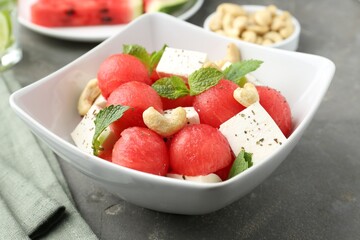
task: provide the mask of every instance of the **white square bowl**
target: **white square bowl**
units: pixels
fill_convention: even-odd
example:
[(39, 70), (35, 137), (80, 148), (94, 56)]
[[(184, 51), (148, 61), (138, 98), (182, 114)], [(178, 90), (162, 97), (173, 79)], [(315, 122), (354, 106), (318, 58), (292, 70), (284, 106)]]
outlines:
[(159, 211), (182, 214), (203, 214), (213, 212), (226, 206), (242, 197), (262, 182), (273, 172), (292, 150), (301, 137), (313, 117), (323, 98), (332, 79), (335, 69), (334, 64), (328, 59), (318, 56), (263, 47), (240, 42), (236, 43), (240, 50), (244, 59), (259, 59), (265, 63), (253, 74), (264, 83), (281, 91), (288, 101), (292, 110), (294, 130), (286, 143), (263, 162), (254, 166), (233, 178), (224, 182), (211, 184), (190, 182), (152, 175), (116, 165), (80, 151), (74, 144), (70, 136), (71, 132), (81, 119), (77, 112), (77, 103), (79, 95), (86, 83), (96, 76), (98, 67), (106, 57), (112, 54), (121, 52), (123, 44), (140, 44), (150, 51), (159, 50), (165, 43), (172, 47), (207, 52), (210, 59), (221, 59), (225, 55), (226, 47), (230, 40), (193, 25), (161, 13), (155, 13), (142, 16), (117, 34), (96, 47), (78, 59), (52, 74), (12, 94), (10, 98), (10, 104), (17, 114), (39, 138), (43, 139), (58, 155), (80, 171), (98, 182), (111, 192), (131, 203), (147, 208)]

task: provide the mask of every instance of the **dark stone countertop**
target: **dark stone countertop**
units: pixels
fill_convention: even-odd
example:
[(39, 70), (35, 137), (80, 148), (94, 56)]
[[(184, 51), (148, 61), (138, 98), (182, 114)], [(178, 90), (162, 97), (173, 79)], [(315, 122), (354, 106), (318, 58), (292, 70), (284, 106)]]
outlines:
[[(333, 81), (321, 105), (312, 122), (296, 147), (278, 169), (264, 182), (240, 200), (219, 211), (203, 216), (185, 216), (161, 213), (141, 208), (128, 203), (109, 193), (92, 180), (82, 174), (63, 161), (60, 162), (71, 189), (79, 211), (99, 238), (106, 240), (115, 239), (299, 239), (359, 239), (360, 231), (360, 103), (360, 2), (353, 0), (338, 1), (334, 0), (301, 1), (289, 0), (262, 1), (227, 1), (242, 4), (268, 4), (273, 3), (280, 8), (289, 10), (300, 22), (302, 29), (298, 51), (324, 56), (335, 62), (337, 68)], [(31, 83), (51, 73), (67, 64), (95, 46), (95, 43), (83, 43), (60, 40), (41, 35), (21, 27), (21, 38), (24, 55), (23, 61), (5, 74), (19, 80), (23, 86)], [(197, 14), (187, 21), (201, 26), (206, 16), (212, 12), (221, 1), (212, 1), (208, 0)]]

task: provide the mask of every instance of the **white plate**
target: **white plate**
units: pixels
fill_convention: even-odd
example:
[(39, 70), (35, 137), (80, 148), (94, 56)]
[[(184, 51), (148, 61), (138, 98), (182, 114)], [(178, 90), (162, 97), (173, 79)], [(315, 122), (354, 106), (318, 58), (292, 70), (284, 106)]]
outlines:
[[(72, 27), (50, 28), (37, 25), (31, 22), (30, 7), (37, 0), (19, 0), (19, 16), (18, 21), (24, 26), (36, 32), (49, 36), (61, 39), (77, 41), (96, 42), (100, 42), (112, 36), (122, 29), (126, 24), (111, 25), (105, 26), (98, 26), (76, 27)], [(191, 0), (191, 1), (172, 15), (182, 20), (186, 20), (195, 14), (201, 7), (204, 1), (205, 0)]]

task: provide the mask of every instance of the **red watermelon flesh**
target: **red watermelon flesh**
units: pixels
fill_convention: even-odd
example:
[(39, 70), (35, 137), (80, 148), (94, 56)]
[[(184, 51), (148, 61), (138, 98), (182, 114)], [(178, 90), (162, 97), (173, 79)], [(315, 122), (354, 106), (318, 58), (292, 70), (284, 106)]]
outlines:
[(50, 27), (73, 26), (99, 25), (110, 24), (122, 24), (127, 23), (142, 14), (142, 0), (84, 0), (80, 1), (76, 0), (64, 0), (60, 1), (56, 0), (41, 0), (32, 5), (31, 10), (31, 21), (36, 24), (43, 26)]
[(116, 143), (113, 150), (112, 157), (112, 162), (122, 166), (141, 171), (157, 175), (163, 176), (167, 173), (169, 164), (169, 157), (167, 148), (162, 138), (154, 132), (146, 128), (137, 127), (133, 127), (127, 129), (122, 132), (121, 137)]
[(170, 156), (170, 170), (174, 173), (191, 176), (206, 175), (213, 173), (228, 166), (232, 161), (232, 153), (229, 144), (225, 138), (220, 132), (219, 130), (209, 125), (203, 124), (197, 124), (193, 125), (189, 125), (185, 127), (176, 134), (174, 136), (171, 141), (169, 150)]
[(163, 109), (165, 110), (170, 109), (174, 109), (178, 107), (191, 107), (195, 98), (196, 97), (188, 95), (186, 96), (175, 99), (170, 99), (162, 97), (161, 98), (163, 105)]
[(102, 64), (101, 64), (97, 74), (98, 84), (101, 91), (102, 95), (106, 98), (118, 87), (126, 82), (135, 81), (143, 82), (150, 85), (151, 81), (149, 77), (148, 71), (144, 64), (137, 58), (131, 55), (127, 54), (114, 54), (105, 59)]
[(228, 80), (220, 80), (220, 82), (206, 91), (196, 96), (193, 105), (196, 111), (198, 112), (201, 122), (212, 126), (218, 128), (221, 124), (229, 119), (244, 109), (246, 108), (240, 104), (234, 99), (233, 94), (234, 90), (239, 87), (238, 85)]
[(163, 112), (163, 108), (160, 96), (157, 93), (152, 87), (142, 82), (132, 81), (123, 84), (116, 89), (112, 92), (108, 99), (107, 105), (119, 105), (128, 106), (131, 108), (125, 112), (121, 118), (110, 125), (112, 130), (116, 136), (120, 136), (120, 133), (126, 128), (135, 126), (146, 127), (143, 121), (142, 113), (148, 108), (152, 106), (158, 111), (162, 113)]
[(291, 110), (289, 105), (284, 96), (278, 91), (272, 88), (265, 86), (256, 86), (257, 90), (259, 94), (260, 102), (262, 106), (268, 113), (279, 127), (282, 132), (286, 137), (290, 136), (292, 129), (292, 119)]

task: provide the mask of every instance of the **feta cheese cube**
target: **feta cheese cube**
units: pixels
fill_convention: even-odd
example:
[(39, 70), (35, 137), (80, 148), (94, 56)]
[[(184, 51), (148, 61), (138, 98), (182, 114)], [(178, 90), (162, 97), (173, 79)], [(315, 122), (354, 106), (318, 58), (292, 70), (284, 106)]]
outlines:
[[(94, 121), (98, 112), (106, 106), (106, 100), (102, 97), (104, 96), (100, 95), (80, 122), (76, 127), (71, 134), (71, 136), (76, 146), (83, 151), (89, 153), (89, 154), (93, 154), (92, 142), (95, 131), (95, 126)], [(110, 133), (110, 129), (106, 129), (102, 134), (108, 134)]]
[(205, 53), (194, 51), (173, 48), (167, 47), (164, 52), (157, 66), (156, 71), (160, 77), (165, 77), (169, 76), (174, 75), (181, 77), (186, 80), (190, 74), (197, 70), (201, 68), (207, 59), (207, 54)]
[(271, 154), (283, 144), (286, 140), (286, 138), (281, 131), (272, 118), (260, 104), (258, 101), (245, 109), (227, 121), (220, 125), (220, 131), (227, 139), (233, 152), (237, 156), (243, 148), (247, 152), (252, 153), (252, 160), (254, 164), (260, 163), (264, 159)]

